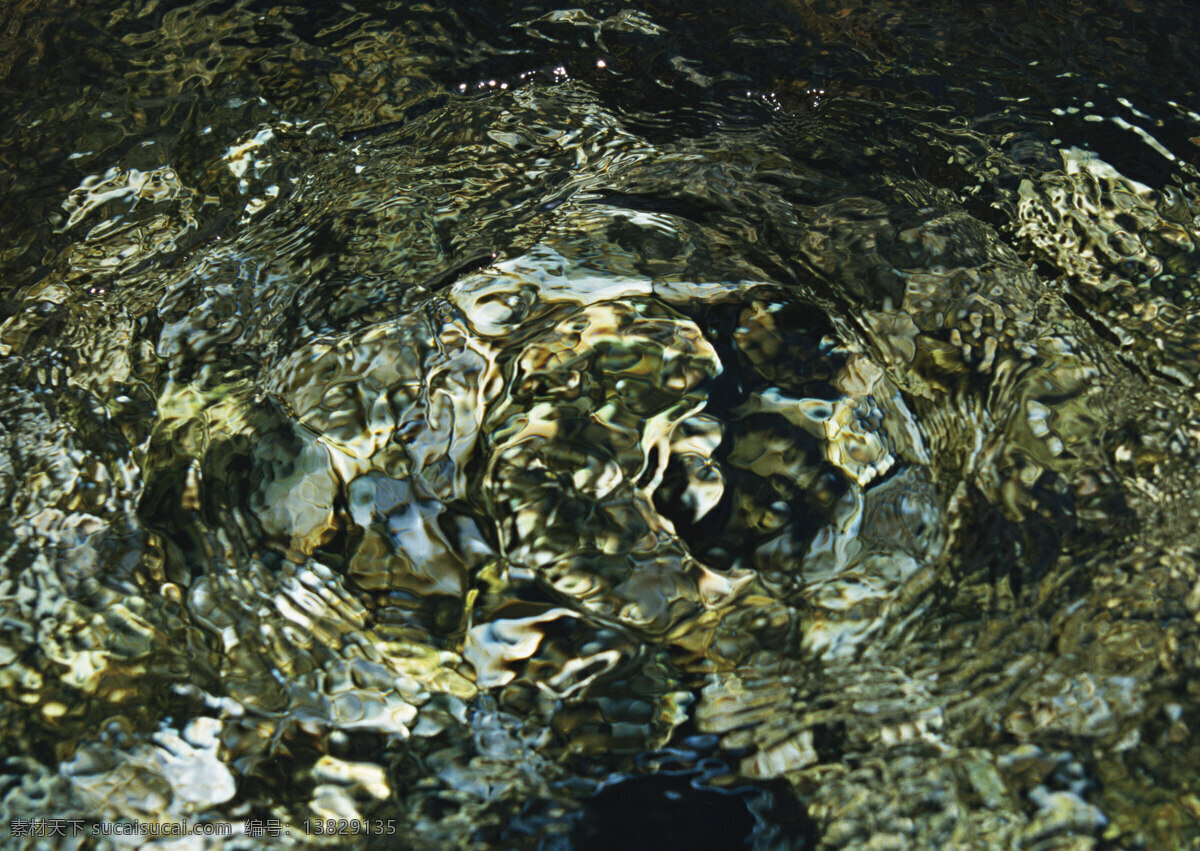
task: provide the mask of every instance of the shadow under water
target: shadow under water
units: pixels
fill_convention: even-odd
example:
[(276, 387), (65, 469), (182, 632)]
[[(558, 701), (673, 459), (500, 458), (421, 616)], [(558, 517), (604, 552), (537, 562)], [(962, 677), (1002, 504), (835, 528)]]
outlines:
[(1004, 4), (863, 2), (486, 4), (27, 1), (0, 11), (0, 798), (6, 847), (184, 847), (149, 831), (190, 832), (187, 847), (625, 848), (1168, 848), (1200, 843), (1200, 496), (1200, 95), (1200, 32), (1187, 4), (1062, 0)]

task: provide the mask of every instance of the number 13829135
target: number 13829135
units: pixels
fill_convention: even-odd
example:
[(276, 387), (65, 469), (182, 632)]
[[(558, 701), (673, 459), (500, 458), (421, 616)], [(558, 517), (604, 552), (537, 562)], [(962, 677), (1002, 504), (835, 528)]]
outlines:
[(376, 835), (395, 835), (397, 831), (395, 819), (308, 819), (301, 824), (306, 835), (315, 836), (319, 835), (332, 836)]

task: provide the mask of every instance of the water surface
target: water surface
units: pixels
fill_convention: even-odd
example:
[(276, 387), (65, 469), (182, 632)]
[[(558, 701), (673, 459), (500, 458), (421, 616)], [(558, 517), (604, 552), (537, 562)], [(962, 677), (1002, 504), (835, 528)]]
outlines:
[[(0, 16), (0, 717), (4, 819), (65, 819), (232, 825), (236, 835), (210, 847), (257, 847), (251, 824), (277, 826), (271, 844), (333, 847), (324, 820), (391, 825), (397, 833), (353, 842), (417, 848), (753, 847), (1164, 848), (1199, 842), (1200, 500), (1200, 109), (1197, 25), (1186, 4), (1138, 2), (914, 3), (883, 2), (478, 4), (63, 1), (12, 4)], [(62, 847), (135, 847), (140, 840), (79, 836)]]

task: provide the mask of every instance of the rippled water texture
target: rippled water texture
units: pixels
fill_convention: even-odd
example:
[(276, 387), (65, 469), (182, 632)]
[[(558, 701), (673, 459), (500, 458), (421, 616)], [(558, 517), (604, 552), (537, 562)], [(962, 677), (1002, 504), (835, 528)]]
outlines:
[[(245, 820), (279, 821), (278, 845), (371, 844), (313, 835), (312, 819), (379, 819), (397, 829), (381, 848), (1169, 848), (1200, 843), (1200, 173), (1199, 33), (1192, 8), (1147, 0), (996, 3), (811, 2), (552, 6), (495, 4), (24, 1), (0, 12), (0, 727), (4, 844), (20, 845), (9, 819), (230, 823), (236, 835), (210, 847), (259, 847)], [(85, 835), (44, 847), (96, 847)]]

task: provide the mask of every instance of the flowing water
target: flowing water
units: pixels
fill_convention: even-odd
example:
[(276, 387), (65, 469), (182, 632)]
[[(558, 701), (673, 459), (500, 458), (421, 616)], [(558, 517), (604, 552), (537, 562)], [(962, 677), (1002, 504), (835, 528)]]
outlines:
[[(664, 848), (1171, 848), (1200, 843), (1200, 151), (1200, 25), (1189, 4), (1127, 0), (982, 3), (802, 0), (762, 3), (484, 3), (22, 0), (0, 12), (0, 722), (5, 846), (140, 847), (148, 838), (93, 836), (104, 824), (230, 825), (232, 839), (153, 839), (159, 847)], [(21, 827), (37, 819), (78, 819), (63, 837)]]

